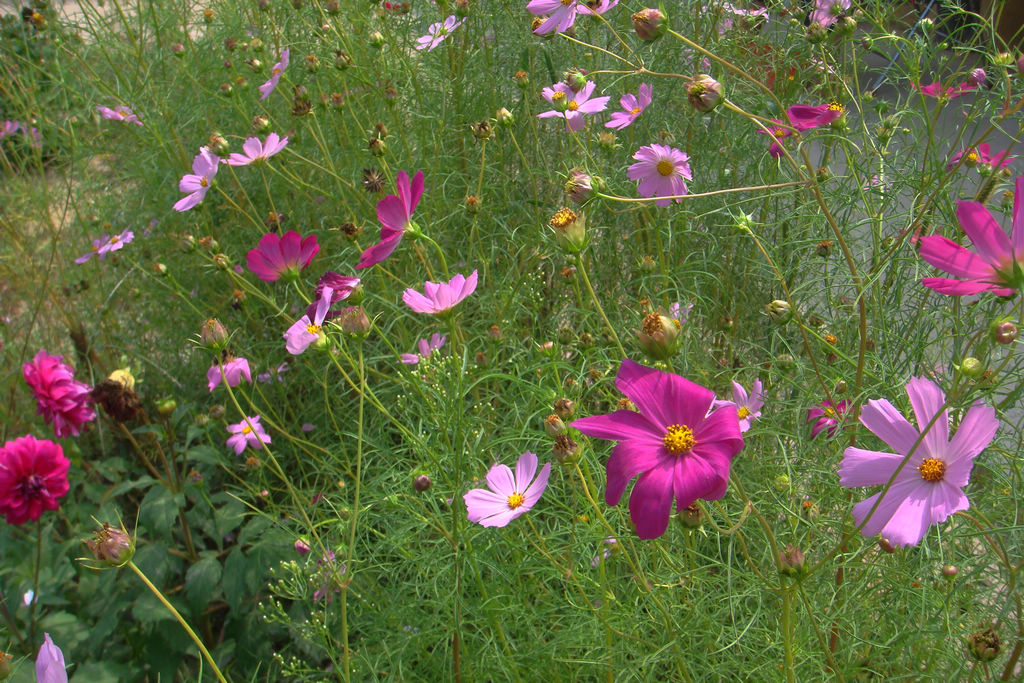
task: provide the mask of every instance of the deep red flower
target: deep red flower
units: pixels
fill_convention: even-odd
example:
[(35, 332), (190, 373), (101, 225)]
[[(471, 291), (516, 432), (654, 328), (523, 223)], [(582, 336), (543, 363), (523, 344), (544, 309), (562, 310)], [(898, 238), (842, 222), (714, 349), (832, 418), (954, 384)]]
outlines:
[(294, 231), (289, 231), (282, 236), (272, 233), (265, 234), (261, 239), (257, 248), (250, 250), (247, 255), (247, 264), (250, 270), (264, 281), (274, 281), (284, 279), (289, 282), (297, 279), (300, 271), (306, 268), (319, 250), (315, 235), (302, 236)]
[(38, 403), (38, 413), (43, 415), (45, 420), (53, 425), (57, 437), (76, 436), (80, 434), (85, 423), (95, 419), (96, 413), (88, 404), (90, 397), (90, 387), (74, 379), (72, 368), (63, 362), (61, 355), (51, 355), (41, 349), (32, 360), (24, 364), (23, 369), (24, 378), (35, 395)]
[(0, 512), (9, 524), (20, 525), (28, 521), (37, 520), (45, 510), (56, 510), (59, 506), (58, 500), (70, 490), (67, 475), (70, 464), (59, 445), (47, 440), (38, 440), (30, 434), (4, 444), (0, 451)]

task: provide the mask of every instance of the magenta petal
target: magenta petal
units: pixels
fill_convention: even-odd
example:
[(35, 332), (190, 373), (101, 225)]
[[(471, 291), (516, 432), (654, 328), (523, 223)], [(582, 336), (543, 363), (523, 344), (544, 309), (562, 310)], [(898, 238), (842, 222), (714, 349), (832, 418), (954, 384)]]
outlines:
[(642, 539), (650, 539), (662, 536), (667, 528), (673, 499), (674, 462), (668, 459), (660, 465), (642, 474), (633, 488), (629, 503), (630, 516), (636, 527), (638, 536)]
[(1012, 222), (1011, 241), (1015, 251), (1017, 260), (1024, 258), (1024, 238), (1024, 175), (1016, 178), (1015, 187), (1014, 204), (1012, 218)]
[(957, 296), (971, 295), (989, 291), (998, 296), (1009, 296), (1015, 293), (1014, 289), (1006, 288), (987, 282), (976, 280), (969, 280), (965, 281), (942, 278), (922, 278), (921, 284), (942, 294)]
[(424, 176), (422, 172), (418, 170), (412, 180), (411, 189), (410, 193), (406, 195), (406, 202), (409, 208), (410, 216), (417, 207), (424, 190)]
[(622, 363), (616, 377), (616, 387), (636, 404), (640, 410), (656, 427), (664, 429), (673, 424), (685, 425), (694, 428), (702, 423), (714, 399), (714, 394), (709, 390), (679, 376), (643, 366), (627, 358)]
[(407, 214), (405, 205), (399, 197), (395, 195), (388, 195), (379, 201), (377, 205), (377, 217), (381, 224), (394, 230), (404, 230), (409, 221), (409, 215)]
[(384, 260), (396, 249), (402, 238), (402, 233), (398, 233), (395, 237), (384, 240), (368, 248), (361, 254), (360, 261), (355, 267), (359, 269), (367, 268), (377, 264)]
[(976, 254), (971, 252), (961, 245), (943, 236), (935, 235), (931, 235), (920, 238), (920, 255), (925, 261), (939, 269), (956, 276), (972, 279), (993, 279), (998, 277), (993, 266)]
[(650, 447), (655, 448), (661, 446), (664, 432), (642, 415), (629, 410), (619, 410), (609, 414), (581, 418), (572, 422), (569, 426), (577, 429), (584, 434), (596, 438), (619, 441), (629, 439), (649, 442)]
[(691, 505), (699, 498), (714, 500), (721, 498), (725, 493), (728, 482), (728, 459), (724, 472), (716, 465), (720, 464), (692, 454), (676, 459), (673, 477), (673, 488), (676, 500), (677, 512)]
[(1012, 246), (1009, 239), (987, 209), (980, 202), (966, 201), (959, 201), (957, 209), (957, 216), (962, 228), (968, 236), (982, 258), (990, 264), (996, 267), (1012, 258)]
[(606, 465), (607, 484), (605, 496), (605, 500), (608, 505), (617, 505), (629, 481), (639, 474), (659, 466), (672, 459), (663, 448), (652, 448), (650, 444), (634, 441), (625, 441), (618, 444), (613, 450)]
[(843, 458), (839, 471), (840, 483), (846, 487), (854, 487), (880, 485), (886, 484), (905, 457), (897, 454), (862, 449), (854, 447), (849, 447), (844, 451)]

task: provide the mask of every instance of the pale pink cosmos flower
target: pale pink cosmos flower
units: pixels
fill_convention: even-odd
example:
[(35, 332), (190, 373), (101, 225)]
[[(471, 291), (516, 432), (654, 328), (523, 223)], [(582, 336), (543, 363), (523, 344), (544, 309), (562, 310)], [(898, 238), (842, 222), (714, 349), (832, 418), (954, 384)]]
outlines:
[(68, 678), (64, 656), (60, 648), (55, 645), (48, 633), (44, 633), (44, 641), (39, 650), (35, 664), (36, 679), (37, 683), (68, 683)]
[(642, 83), (639, 88), (637, 96), (627, 92), (620, 99), (619, 103), (624, 111), (612, 113), (609, 121), (604, 125), (608, 128), (621, 129), (630, 126), (650, 104), (652, 100), (652, 87), (646, 83)]
[(225, 445), (235, 450), (236, 455), (241, 455), (247, 446), (257, 450), (263, 449), (263, 444), (271, 444), (271, 438), (260, 423), (260, 415), (247, 417), (238, 423), (226, 426), (230, 435)]
[(835, 432), (839, 429), (840, 422), (843, 418), (847, 407), (847, 401), (840, 401), (837, 405), (828, 400), (823, 400), (819, 406), (808, 410), (806, 421), (809, 422), (814, 421), (811, 434), (812, 439), (818, 436), (821, 431), (827, 430), (827, 436), (833, 436)]
[(669, 206), (671, 201), (682, 202), (682, 196), (689, 192), (684, 180), (693, 180), (687, 154), (666, 145), (652, 144), (641, 148), (631, 157), (639, 162), (628, 167), (627, 175), (631, 180), (639, 181), (637, 190), (640, 195), (646, 197), (670, 197), (666, 199), (660, 199), (655, 203), (661, 207)]
[(261, 383), (266, 383), (271, 381), (275, 376), (278, 382), (284, 382), (282, 375), (289, 370), (287, 361), (285, 361), (276, 368), (264, 373), (257, 374), (257, 381)]
[(566, 119), (566, 130), (577, 131), (585, 127), (584, 114), (591, 115), (605, 110), (610, 97), (606, 96), (590, 98), (597, 84), (589, 80), (577, 93), (569, 85), (560, 82), (542, 90), (542, 96), (558, 108), (538, 114), (537, 118), (547, 118), (560, 117)]
[(0, 141), (5, 137), (15, 134), (20, 128), (19, 122), (10, 120), (4, 120), (0, 125)]
[(612, 555), (617, 546), (617, 539), (613, 537), (606, 537), (603, 542), (604, 547), (601, 554), (594, 557), (591, 562), (591, 567), (597, 567), (601, 561), (606, 560)]
[(764, 405), (763, 396), (763, 386), (760, 379), (755, 379), (749, 394), (746, 389), (736, 381), (732, 381), (733, 391), (733, 397), (731, 401), (723, 400), (715, 400), (714, 407), (722, 407), (726, 405), (734, 405), (737, 409), (737, 415), (741, 433), (745, 433), (750, 429), (752, 421), (762, 416), (760, 410)]
[[(768, 12), (767, 8), (745, 9), (732, 4), (731, 2), (723, 2), (721, 6), (721, 16), (718, 26), (718, 31), (720, 36), (733, 27), (736, 22), (740, 22), (741, 27), (754, 26), (758, 26), (757, 22), (766, 20), (768, 16)], [(702, 11), (706, 12), (713, 9), (707, 6), (702, 6)], [(709, 70), (705, 68), (704, 71)]]
[(1016, 158), (1008, 156), (1009, 152), (1005, 150), (994, 155), (990, 155), (990, 144), (982, 143), (975, 147), (956, 153), (945, 167), (949, 170), (956, 166), (960, 159), (966, 156), (964, 165), (968, 167), (981, 166), (990, 169), (1001, 169), (1009, 166)]
[(143, 124), (136, 114), (134, 114), (130, 108), (119, 104), (112, 109), (104, 106), (97, 106), (96, 110), (104, 119), (120, 121), (127, 123), (133, 123), (139, 126), (143, 126)]
[(402, 299), (416, 313), (436, 314), (444, 312), (452, 308), (475, 291), (478, 279), (478, 271), (474, 270), (468, 278), (461, 274), (457, 274), (448, 283), (434, 283), (429, 281), (425, 281), (425, 290), (422, 294), (415, 289), (409, 288), (404, 293)]
[(99, 248), (98, 255), (99, 259), (104, 259), (107, 253), (122, 249), (125, 245), (132, 242), (134, 238), (134, 232), (126, 228), (121, 234), (111, 236), (106, 243)]
[(874, 451), (853, 447), (846, 448), (839, 472), (842, 485), (850, 488), (891, 484), (888, 490), (870, 497), (853, 506), (852, 513), (864, 536), (871, 537), (880, 534), (894, 546), (915, 545), (921, 541), (931, 525), (943, 522), (956, 512), (969, 509), (969, 502), (962, 490), (968, 483), (974, 460), (992, 441), (1000, 424), (993, 408), (976, 403), (965, 414), (955, 435), (949, 439), (949, 416), (944, 408), (945, 396), (941, 388), (929, 379), (915, 376), (905, 387), (918, 424), (916, 428), (886, 399), (869, 400), (862, 410), (860, 422), (891, 447), (895, 453)]
[(540, 498), (547, 486), (551, 467), (551, 463), (546, 463), (537, 474), (538, 458), (533, 452), (524, 452), (517, 461), (515, 473), (504, 464), (495, 464), (486, 475), (488, 489), (474, 489), (463, 495), (469, 521), (485, 527), (503, 527), (532, 508)]
[(108, 234), (102, 234), (99, 239), (93, 241), (90, 251), (89, 251), (78, 257), (73, 261), (77, 264), (83, 264), (91, 260), (94, 256), (103, 259), (105, 256), (105, 252), (101, 252), (101, 250), (108, 242), (110, 238)]
[(298, 232), (291, 230), (280, 236), (275, 233), (267, 233), (260, 239), (257, 248), (248, 251), (246, 260), (248, 268), (262, 280), (270, 282), (283, 279), (287, 282), (297, 280), (300, 272), (306, 268), (320, 249), (315, 235), (301, 236)]
[(210, 184), (218, 170), (220, 158), (204, 146), (200, 148), (200, 154), (194, 158), (192, 166), (193, 173), (184, 175), (179, 183), (179, 191), (189, 193), (174, 204), (173, 208), (180, 212), (189, 210), (201, 202), (210, 188)]
[(290, 51), (289, 48), (283, 48), (281, 52), (279, 61), (272, 66), (270, 78), (258, 88), (261, 94), (260, 100), (266, 100), (277, 86), (282, 74), (289, 64)]
[(811, 13), (810, 22), (819, 24), (826, 28), (832, 25), (838, 18), (843, 13), (851, 8), (851, 0), (817, 0), (815, 10)]
[(241, 166), (263, 162), (268, 158), (282, 151), (288, 145), (288, 137), (280, 138), (276, 132), (270, 132), (263, 144), (257, 137), (250, 137), (243, 144), (243, 154), (233, 153), (228, 157), (227, 164), (234, 166)]
[(318, 339), (322, 332), (322, 326), (330, 306), (333, 289), (326, 286), (317, 302), (313, 319), (307, 314), (293, 324), (283, 335), (286, 340), (286, 348), (292, 355), (301, 355), (309, 345)]
[(427, 34), (418, 38), (417, 41), (416, 49), (431, 51), (441, 43), (452, 32), (462, 24), (464, 20), (458, 19), (453, 15), (446, 18), (443, 23), (440, 21), (429, 26)]
[(684, 305), (677, 301), (671, 304), (668, 309), (669, 317), (680, 322), (681, 324), (687, 322), (690, 313), (694, 305), (692, 302), (688, 303)]
[(381, 227), (379, 242), (364, 251), (356, 268), (361, 269), (373, 266), (387, 258), (397, 247), (406, 231), (411, 227), (415, 228), (410, 217), (420, 201), (424, 187), (424, 177), (422, 171), (417, 171), (412, 180), (411, 184), (407, 173), (403, 170), (398, 172), (396, 179), (397, 195), (389, 195), (380, 200), (377, 205), (377, 214)]
[(430, 358), (434, 351), (440, 349), (446, 341), (446, 337), (434, 332), (429, 341), (423, 337), (418, 342), (419, 353), (405, 353), (400, 356), (401, 363), (410, 365), (419, 363), (421, 359), (425, 359)]
[(598, 15), (604, 13), (617, 5), (619, 0), (533, 0), (527, 4), (527, 10), (537, 16), (551, 15), (533, 32), (538, 35), (554, 32), (566, 32), (573, 24), (577, 14), (592, 15)]
[(973, 253), (953, 240), (939, 235), (930, 235), (920, 238), (920, 255), (925, 261), (939, 269), (966, 280), (943, 278), (922, 278), (922, 284), (940, 293), (955, 296), (969, 295), (989, 291), (998, 296), (1009, 296), (1024, 285), (1024, 175), (1016, 179), (1011, 234), (1009, 238), (984, 205), (974, 201), (959, 201), (956, 213), (961, 226), (979, 253)]
[[(223, 362), (223, 375), (229, 387), (237, 387), (243, 378), (247, 381), (251, 383), (252, 379), (248, 360), (244, 358), (231, 358)], [(222, 381), (221, 364), (214, 363), (209, 369), (207, 374), (208, 384), (208, 389), (212, 392)]]

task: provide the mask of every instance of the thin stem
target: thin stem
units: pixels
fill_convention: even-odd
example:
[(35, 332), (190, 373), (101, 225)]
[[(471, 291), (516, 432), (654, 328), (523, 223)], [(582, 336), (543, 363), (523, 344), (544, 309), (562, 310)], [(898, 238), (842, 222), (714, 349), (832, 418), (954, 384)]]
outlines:
[(583, 279), (586, 287), (597, 310), (618, 348), (622, 358), (628, 357), (614, 328), (607, 317), (596, 295), (589, 278), (582, 254), (577, 254), (576, 257), (577, 268)]

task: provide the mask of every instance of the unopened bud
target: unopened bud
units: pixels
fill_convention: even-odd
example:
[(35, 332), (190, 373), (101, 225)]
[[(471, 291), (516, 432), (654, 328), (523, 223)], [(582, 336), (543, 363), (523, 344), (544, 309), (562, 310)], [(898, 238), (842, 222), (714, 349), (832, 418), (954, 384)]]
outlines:
[(703, 525), (704, 515), (702, 508), (695, 502), (678, 512), (677, 518), (684, 527), (690, 529), (696, 529)]
[(585, 171), (576, 167), (569, 172), (569, 178), (565, 184), (565, 191), (571, 201), (577, 204), (581, 204), (585, 202), (589, 199), (593, 188), (592, 177)]
[(803, 552), (796, 546), (791, 544), (787, 544), (784, 549), (780, 550), (777, 558), (779, 573), (785, 576), (798, 576), (803, 573), (805, 566), (805, 557)]
[(808, 42), (812, 44), (816, 44), (821, 42), (828, 36), (828, 29), (816, 22), (812, 22), (807, 27), (805, 33), (805, 37)]
[(214, 132), (209, 139), (208, 144), (209, 150), (219, 157), (224, 158), (228, 156), (230, 148), (228, 141), (218, 132)]
[(383, 35), (378, 31), (373, 31), (368, 37), (368, 44), (372, 47), (380, 49), (385, 43), (385, 39)]
[(566, 426), (562, 419), (556, 414), (550, 414), (544, 421), (544, 429), (546, 434), (551, 437), (555, 437), (565, 432)]
[(773, 322), (779, 324), (783, 324), (789, 321), (792, 317), (792, 310), (791, 306), (787, 301), (781, 300), (774, 300), (764, 306), (769, 319)]
[(350, 306), (342, 311), (340, 318), (340, 324), (343, 331), (347, 334), (355, 336), (365, 336), (369, 331), (371, 324), (369, 319), (364, 309), (360, 306)]
[(95, 532), (92, 539), (84, 541), (95, 559), (102, 564), (113, 566), (122, 566), (131, 560), (134, 553), (134, 543), (131, 538), (123, 529), (104, 523), (102, 527)]
[(334, 65), (336, 69), (344, 70), (351, 66), (352, 62), (352, 58), (343, 50), (339, 49), (335, 51)]
[(368, 142), (368, 149), (373, 156), (380, 157), (384, 155), (386, 151), (386, 143), (380, 137), (372, 136)]
[(1014, 323), (1007, 320), (996, 320), (990, 327), (990, 336), (993, 341), (999, 344), (1006, 345), (1013, 343), (1018, 338), (1018, 328)]
[(185, 48), (182, 43), (178, 42), (179, 43), (174, 43), (171, 47), (171, 51), (174, 56), (180, 58), (184, 56)]
[(271, 125), (269, 120), (266, 116), (258, 115), (252, 118), (251, 127), (254, 132), (260, 134), (265, 134), (269, 132)]
[(523, 71), (518, 71), (513, 74), (512, 78), (516, 84), (518, 86), (522, 89), (525, 89), (529, 84), (529, 76), (527, 72)]
[(499, 125), (506, 127), (511, 126), (514, 122), (514, 116), (506, 108), (502, 107), (497, 110), (495, 118)]
[(681, 325), (679, 321), (657, 313), (648, 313), (642, 320), (641, 330), (637, 333), (640, 346), (648, 356), (655, 360), (666, 360), (672, 357), (678, 350), (681, 339)]
[(980, 88), (986, 84), (987, 79), (987, 75), (984, 69), (980, 68), (975, 68), (969, 73), (968, 82)]
[(432, 482), (429, 476), (425, 474), (419, 474), (414, 477), (413, 484), (413, 488), (418, 492), (424, 492), (431, 488)]
[(312, 549), (304, 539), (300, 539), (295, 542), (294, 547), (297, 554), (304, 556), (308, 554)]
[(666, 31), (668, 27), (667, 17), (658, 9), (646, 8), (633, 14), (631, 18), (636, 35), (642, 40), (647, 41), (653, 41), (662, 36)]
[(203, 345), (214, 350), (223, 350), (226, 346), (229, 336), (227, 330), (219, 320), (215, 318), (211, 318), (204, 323), (200, 331), (200, 340)]
[(562, 81), (571, 88), (574, 92), (578, 92), (584, 88), (588, 81), (586, 76), (586, 72), (576, 68), (572, 68), (564, 73), (563, 76)]
[(944, 578), (951, 580), (957, 576), (958, 572), (957, 567), (951, 564), (946, 564), (941, 568), (941, 572)]
[(696, 110), (702, 113), (708, 113), (715, 109), (721, 101), (721, 84), (707, 74), (699, 74), (686, 83), (687, 96), (690, 103)]
[(966, 357), (961, 362), (959, 369), (962, 374), (972, 379), (978, 379), (983, 375), (986, 369), (984, 364), (978, 359), (974, 357)]

